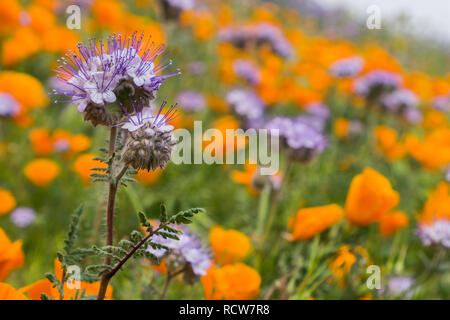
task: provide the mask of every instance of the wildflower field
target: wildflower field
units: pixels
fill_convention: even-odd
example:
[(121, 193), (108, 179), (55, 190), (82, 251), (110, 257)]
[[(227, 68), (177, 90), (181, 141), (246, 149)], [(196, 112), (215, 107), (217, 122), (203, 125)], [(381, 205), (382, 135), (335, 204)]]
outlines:
[(450, 49), (449, 44), (396, 29), (396, 21), (386, 22), (381, 29), (370, 29), (345, 11), (327, 10), (310, 1), (200, 0), (0, 0), (0, 300), (87, 299), (327, 300), (450, 299)]

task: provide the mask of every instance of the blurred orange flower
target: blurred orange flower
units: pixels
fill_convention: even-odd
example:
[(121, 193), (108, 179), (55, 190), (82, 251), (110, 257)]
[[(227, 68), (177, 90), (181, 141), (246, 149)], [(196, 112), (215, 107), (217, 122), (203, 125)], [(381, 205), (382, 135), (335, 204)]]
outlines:
[(347, 196), (345, 209), (347, 218), (353, 225), (360, 226), (364, 226), (377, 221), (386, 213), (393, 208), (399, 203), (399, 193), (392, 189), (391, 185), (388, 179), (376, 171), (370, 168), (365, 168), (362, 173), (355, 176), (352, 181)]
[(155, 183), (161, 175), (163, 170), (162, 170), (158, 168), (158, 169), (150, 171), (144, 170), (139, 170), (135, 177), (140, 183), (146, 186), (149, 186)]
[(357, 260), (355, 255), (350, 251), (350, 247), (348, 245), (344, 245), (339, 249), (337, 254), (333, 261), (329, 264), (329, 269), (339, 284), (339, 287), (344, 287), (345, 283), (345, 276), (349, 274), (350, 270)]
[(401, 211), (397, 211), (390, 213), (384, 214), (381, 218), (379, 223), (380, 233), (382, 236), (386, 237), (390, 236), (394, 234), (401, 229), (407, 226), (409, 222), (409, 218), (407, 214)]
[[(60, 297), (58, 290), (48, 279), (41, 279), (30, 285), (20, 289), (20, 292), (25, 293), (33, 300), (40, 300), (41, 294), (44, 293), (50, 297), (54, 299), (59, 299)], [(74, 285), (74, 288), (69, 288), (68, 283), (66, 282), (63, 289), (64, 293), (64, 297), (63, 300), (69, 300), (74, 299), (76, 295), (81, 293), (84, 289), (86, 295), (91, 295), (96, 296), (98, 293), (100, 285), (100, 280), (92, 283), (81, 281), (79, 284), (79, 290)], [(62, 271), (61, 264), (58, 259), (54, 259), (54, 273), (57, 278), (60, 279), (62, 278)], [(106, 299), (111, 300), (113, 292), (113, 288), (109, 285), (106, 291)]]
[(234, 264), (230, 264), (217, 268), (215, 266), (211, 266), (206, 275), (201, 278), (206, 300), (247, 300), (256, 298), (259, 294), (261, 282), (261, 278), (256, 270), (242, 263), (238, 263)]
[(15, 199), (13, 195), (10, 191), (0, 188), (0, 216), (6, 214), (12, 210), (16, 205), (17, 204)]
[(4, 280), (8, 276), (11, 271), (20, 267), (24, 264), (25, 258), (22, 249), (22, 241), (18, 240), (12, 243), (2, 228), (0, 228), (0, 281)]
[(79, 176), (82, 181), (85, 185), (91, 185), (91, 179), (90, 174), (97, 172), (90, 169), (97, 168), (105, 168), (106, 164), (98, 160), (93, 160), (99, 155), (91, 154), (83, 154), (78, 157), (75, 161), (73, 165), (73, 169)]
[(47, 186), (58, 176), (60, 172), (60, 168), (58, 164), (54, 161), (49, 159), (41, 158), (30, 161), (24, 168), (24, 173), (27, 179), (35, 185), (41, 187)]
[(344, 213), (342, 208), (336, 204), (332, 204), (328, 205), (309, 208), (302, 208), (293, 216), (288, 220), (288, 228), (292, 233), (292, 240), (306, 240), (311, 238), (330, 227), (334, 224), (340, 221), (343, 217)]
[(450, 192), (449, 183), (444, 182), (440, 182), (435, 189), (429, 193), (428, 198), (425, 204), (423, 209), (418, 216), (418, 220), (423, 223), (431, 223), (435, 220), (444, 219), (450, 220)]
[(9, 284), (7, 283), (0, 283), (0, 300), (28, 300), (28, 298), (22, 293), (18, 290), (17, 290)]
[(211, 247), (214, 253), (214, 261), (219, 264), (223, 265), (237, 262), (243, 260), (250, 250), (251, 246), (250, 239), (244, 234), (236, 230), (230, 229), (225, 229), (220, 226), (215, 226), (210, 229), (209, 236)]

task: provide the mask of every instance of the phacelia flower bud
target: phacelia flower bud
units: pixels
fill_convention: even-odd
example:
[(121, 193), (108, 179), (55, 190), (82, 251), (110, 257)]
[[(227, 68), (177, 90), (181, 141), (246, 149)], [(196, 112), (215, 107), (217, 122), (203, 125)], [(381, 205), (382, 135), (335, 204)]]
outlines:
[(156, 115), (152, 113), (150, 108), (143, 108), (142, 101), (139, 103), (132, 101), (132, 107), (136, 110), (134, 115), (128, 115), (128, 121), (122, 124), (122, 128), (128, 130), (128, 136), (126, 140), (122, 155), (122, 161), (137, 170), (142, 169), (151, 170), (155, 170), (159, 168), (164, 168), (170, 159), (171, 152), (176, 143), (173, 133), (174, 127), (167, 123), (177, 116), (176, 105), (170, 107), (166, 113), (162, 113), (166, 102), (164, 101)]

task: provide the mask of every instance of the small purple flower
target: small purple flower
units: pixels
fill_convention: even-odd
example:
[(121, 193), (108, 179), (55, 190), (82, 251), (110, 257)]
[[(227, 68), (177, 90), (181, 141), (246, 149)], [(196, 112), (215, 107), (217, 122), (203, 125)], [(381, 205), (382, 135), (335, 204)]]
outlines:
[(259, 84), (261, 80), (261, 74), (258, 68), (254, 63), (249, 60), (243, 59), (237, 59), (233, 61), (233, 70), (235, 74), (249, 82), (250, 84), (255, 85)]
[(244, 48), (248, 42), (255, 41), (257, 45), (261, 45), (267, 43), (271, 46), (273, 52), (285, 58), (291, 55), (293, 51), (291, 43), (285, 38), (280, 28), (272, 24), (265, 22), (260, 23), (245, 25), (229, 26), (221, 29), (218, 34), (219, 40), (225, 42), (231, 42), (236, 46), (240, 48)]
[[(169, 250), (163, 249), (154, 249), (149, 246), (146, 250), (159, 258), (169, 257), (169, 260), (176, 261), (177, 264), (183, 266), (188, 266), (196, 276), (201, 276), (205, 275), (207, 270), (211, 264), (211, 253), (209, 249), (202, 247), (202, 242), (198, 235), (192, 232), (187, 227), (181, 229), (182, 233), (181, 235), (177, 235), (180, 240), (171, 239), (169, 238), (165, 239), (161, 236), (157, 235), (153, 236), (151, 240), (152, 242), (163, 245), (169, 248)], [(168, 265), (170, 268), (170, 261)]]
[(187, 66), (188, 71), (191, 73), (196, 75), (204, 73), (206, 68), (204, 63), (200, 61), (196, 61), (189, 63)]
[(394, 297), (399, 297), (403, 296), (404, 298), (409, 299), (413, 296), (414, 292), (409, 289), (414, 285), (415, 281), (414, 278), (406, 276), (398, 276), (396, 277), (392, 277), (389, 281), (387, 286), (388, 292), (388, 293)]
[(432, 99), (431, 104), (433, 107), (435, 109), (442, 112), (446, 112), (450, 111), (450, 95), (438, 95)]
[(364, 65), (364, 61), (361, 57), (357, 56), (346, 58), (335, 61), (330, 67), (329, 69), (332, 74), (337, 77), (342, 78), (352, 77), (358, 75), (361, 71)]
[(354, 90), (356, 94), (363, 96), (369, 99), (379, 98), (382, 94), (392, 91), (397, 88), (398, 88), (402, 81), (402, 78), (396, 73), (384, 70), (374, 70), (356, 79), (354, 86)]
[(11, 117), (17, 115), (20, 111), (20, 106), (18, 102), (11, 94), (3, 92), (0, 92), (0, 117)]
[(419, 226), (418, 234), (422, 241), (425, 246), (429, 246), (433, 244), (439, 244), (447, 248), (450, 248), (450, 221), (446, 219), (441, 219), (433, 221), (431, 224), (421, 223)]
[(306, 108), (306, 112), (311, 115), (325, 120), (328, 120), (330, 116), (330, 109), (324, 104), (320, 102), (311, 102), (313, 103), (308, 103), (305, 108)]
[(402, 110), (409, 108), (417, 108), (419, 101), (417, 95), (413, 92), (407, 89), (398, 89), (394, 91), (386, 94), (381, 97), (381, 104), (388, 110), (394, 112), (399, 112)]
[(408, 108), (404, 110), (403, 115), (404, 117), (409, 123), (414, 124), (418, 124), (422, 121), (423, 117), (423, 115), (421, 111), (417, 108)]
[(176, 98), (176, 100), (181, 108), (186, 111), (196, 112), (201, 110), (205, 108), (206, 104), (205, 98), (200, 94), (194, 91), (182, 91)]
[(450, 165), (448, 165), (446, 171), (446, 173), (445, 178), (447, 182), (450, 182)]
[(30, 208), (24, 207), (18, 207), (11, 213), (10, 217), (11, 221), (17, 226), (21, 228), (27, 227), (29, 225), (35, 220), (36, 215), (34, 210)]
[(262, 117), (264, 111), (265, 105), (261, 98), (254, 92), (249, 90), (243, 89), (234, 89), (227, 93), (226, 97), (227, 103), (231, 104), (236, 114), (246, 119), (258, 119)]
[(184, 10), (189, 10), (194, 8), (196, 3), (196, 0), (166, 0), (168, 4), (172, 7)]
[(296, 118), (282, 117), (277, 117), (268, 122), (266, 126), (270, 134), (276, 134), (276, 129), (278, 133), (288, 150), (289, 155), (292, 160), (302, 162), (308, 162), (315, 156), (323, 152), (327, 145), (327, 141), (320, 131), (304, 122), (304, 118), (300, 117)]

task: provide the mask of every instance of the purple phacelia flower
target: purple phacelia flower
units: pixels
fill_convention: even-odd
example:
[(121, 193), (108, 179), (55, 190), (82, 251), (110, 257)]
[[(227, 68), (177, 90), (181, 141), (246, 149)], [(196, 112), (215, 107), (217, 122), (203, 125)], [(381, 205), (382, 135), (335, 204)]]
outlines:
[(434, 97), (431, 102), (432, 107), (437, 110), (442, 112), (446, 112), (450, 111), (450, 95), (439, 95), (435, 97)]
[(330, 72), (335, 76), (341, 78), (345, 78), (352, 77), (358, 75), (361, 71), (364, 65), (364, 61), (361, 57), (357, 56), (346, 58), (335, 61), (329, 68)]
[(321, 132), (312, 126), (305, 123), (304, 118), (276, 117), (267, 123), (266, 126), (270, 134), (278, 134), (283, 144), (287, 149), (288, 155), (292, 160), (300, 162), (308, 162), (317, 155), (323, 152), (327, 145), (327, 141)]
[(244, 79), (250, 83), (250, 84), (255, 85), (259, 84), (261, 80), (261, 74), (258, 68), (252, 61), (244, 59), (237, 59), (233, 61), (233, 70), (236, 75)]
[(285, 58), (292, 54), (292, 45), (284, 36), (280, 28), (272, 24), (265, 22), (260, 23), (245, 25), (229, 26), (221, 29), (218, 34), (219, 40), (221, 41), (233, 43), (236, 47), (243, 48), (247, 45), (246, 44), (253, 41), (258, 45), (262, 45), (266, 43), (270, 45), (273, 52)]
[(422, 241), (425, 246), (429, 246), (433, 244), (439, 244), (447, 248), (450, 248), (450, 221), (446, 219), (440, 219), (436, 220), (429, 224), (425, 223), (422, 223), (419, 225), (418, 234)]
[(410, 90), (406, 89), (398, 89), (386, 94), (381, 97), (381, 103), (383, 107), (390, 111), (395, 112), (400, 112), (405, 109), (410, 108), (415, 108), (419, 105), (419, 100), (416, 94)]
[(10, 217), (11, 221), (17, 226), (21, 228), (27, 227), (29, 225), (35, 220), (36, 216), (36, 214), (34, 210), (30, 208), (24, 207), (18, 207), (11, 213)]
[[(56, 70), (58, 79), (64, 83), (64, 87), (60, 89), (54, 89), (54, 94), (67, 96), (69, 100), (60, 102), (69, 102), (75, 104), (80, 112), (85, 114), (85, 119), (90, 121), (94, 124), (110, 125), (118, 119), (109, 117), (105, 105), (116, 101), (118, 96), (125, 94), (137, 100), (142, 99), (150, 100), (154, 98), (154, 91), (158, 90), (164, 79), (179, 74), (179, 72), (163, 75), (158, 74), (172, 64), (171, 60), (162, 59), (155, 65), (155, 60), (165, 52), (165, 45), (156, 45), (135, 32), (129, 37), (122, 37), (121, 33), (108, 37), (106, 43), (101, 40), (97, 42), (94, 38), (86, 43), (78, 43), (77, 48), (78, 52), (70, 51), (60, 61), (60, 67)], [(67, 89), (63, 88), (67, 85)]]
[(143, 107), (142, 102), (130, 101), (135, 111), (131, 115), (122, 107), (128, 117), (128, 121), (119, 125), (128, 132), (122, 154), (122, 161), (137, 170), (142, 169), (151, 170), (155, 170), (159, 168), (164, 168), (169, 161), (173, 148), (177, 144), (173, 132), (174, 127), (168, 123), (177, 117), (177, 112), (176, 105), (171, 106), (164, 114), (163, 110), (166, 104), (165, 100), (156, 114), (152, 112), (151, 108)]
[(404, 117), (409, 123), (414, 124), (418, 124), (422, 121), (423, 117), (423, 113), (417, 108), (408, 108), (403, 111), (403, 115)]
[(166, 0), (168, 4), (172, 7), (184, 10), (189, 10), (194, 8), (196, 3), (196, 0)]
[(354, 90), (356, 94), (363, 96), (370, 100), (378, 99), (381, 95), (390, 92), (399, 87), (403, 79), (396, 73), (384, 70), (374, 70), (356, 79), (354, 86)]
[(16, 115), (20, 112), (20, 105), (18, 102), (11, 94), (3, 92), (0, 92), (0, 117), (12, 117)]
[(194, 112), (199, 111), (205, 108), (206, 104), (205, 98), (200, 94), (194, 91), (182, 91), (176, 98), (177, 103), (179, 104), (180, 108), (186, 111), (189, 111)]
[(263, 116), (265, 105), (261, 98), (253, 91), (248, 90), (244, 89), (234, 89), (227, 93), (226, 97), (226, 101), (232, 106), (235, 113), (239, 116), (245, 119), (259, 119)]
[(152, 242), (162, 245), (169, 249), (154, 249), (150, 246), (146, 249), (160, 259), (165, 257), (166, 265), (169, 269), (177, 270), (181, 268), (185, 268), (195, 276), (198, 277), (205, 275), (212, 262), (210, 249), (202, 247), (202, 242), (199, 236), (185, 227), (179, 230), (183, 233), (178, 235), (179, 240), (172, 239), (168, 238), (166, 239), (161, 236), (156, 235), (151, 238)]
[(392, 277), (389, 281), (387, 287), (388, 294), (392, 295), (394, 297), (402, 297), (406, 299), (411, 299), (415, 291), (410, 289), (414, 285), (415, 281), (414, 278), (406, 276), (395, 276), (397, 277)]

